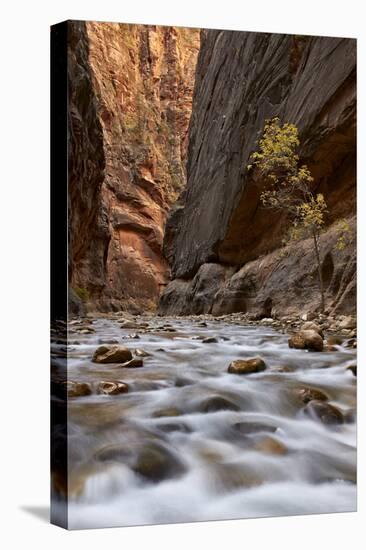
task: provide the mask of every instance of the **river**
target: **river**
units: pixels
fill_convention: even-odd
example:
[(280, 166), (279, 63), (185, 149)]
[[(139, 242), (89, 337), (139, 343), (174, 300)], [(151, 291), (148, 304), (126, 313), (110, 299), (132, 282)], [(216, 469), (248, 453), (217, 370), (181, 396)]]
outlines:
[[(70, 398), (68, 406), (69, 528), (102, 527), (350, 511), (356, 510), (356, 379), (347, 367), (355, 363), (356, 351), (339, 345), (333, 352), (310, 352), (288, 348), (288, 335), (267, 326), (245, 326), (229, 322), (213, 320), (147, 317), (147, 327), (139, 319), (137, 328), (122, 328), (116, 319), (101, 318), (88, 321), (92, 331), (83, 334), (77, 324), (71, 327), (68, 350), (68, 378), (74, 380), (88, 382), (92, 389), (92, 395)], [(319, 389), (343, 413), (345, 420), (343, 424), (327, 425), (305, 414), (299, 391), (305, 388)], [(132, 351), (137, 348), (147, 353), (141, 368), (126, 368), (113, 364), (97, 364), (90, 361), (95, 350), (104, 341), (125, 345)], [(232, 360), (260, 356), (268, 366), (264, 372), (247, 375), (228, 374), (227, 367)], [(128, 384), (129, 392), (118, 395), (99, 395), (95, 389), (101, 380), (119, 380)], [(214, 337), (213, 342), (203, 342), (208, 337)]]

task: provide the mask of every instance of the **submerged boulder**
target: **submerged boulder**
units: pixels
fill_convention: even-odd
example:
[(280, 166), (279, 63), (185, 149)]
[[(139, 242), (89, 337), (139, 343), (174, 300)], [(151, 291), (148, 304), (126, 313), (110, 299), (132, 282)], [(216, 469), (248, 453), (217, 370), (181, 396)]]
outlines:
[(305, 415), (315, 420), (318, 420), (324, 424), (329, 425), (343, 424), (344, 420), (343, 414), (339, 409), (332, 405), (323, 401), (317, 400), (312, 400), (304, 407), (303, 411)]
[(303, 388), (298, 388), (295, 390), (295, 394), (302, 402), (306, 404), (314, 400), (321, 401), (325, 401), (329, 398), (328, 397), (325, 393), (320, 390), (316, 388), (308, 387), (301, 387)]
[(160, 409), (154, 412), (152, 415), (153, 418), (170, 417), (180, 416), (182, 413), (180, 410), (175, 407), (167, 407), (169, 408)]
[(220, 396), (213, 396), (208, 398), (200, 404), (199, 410), (205, 413), (214, 412), (222, 410), (230, 410), (237, 411), (241, 409), (234, 403), (228, 399), (224, 397)]
[(72, 398), (75, 397), (89, 396), (92, 393), (90, 385), (88, 383), (69, 380), (65, 383), (67, 394), (67, 396)]
[(255, 449), (266, 454), (283, 455), (287, 454), (288, 450), (286, 446), (278, 440), (270, 436), (267, 436), (262, 439), (255, 445)]
[(238, 422), (233, 425), (234, 429), (244, 435), (249, 435), (256, 434), (262, 432), (268, 432), (272, 433), (276, 431), (278, 427), (258, 422), (244, 421), (242, 422)]
[(106, 363), (124, 363), (132, 359), (132, 355), (131, 351), (127, 348), (123, 346), (113, 345), (103, 345), (98, 347), (94, 353), (92, 360), (93, 362), (105, 364)]
[(142, 349), (137, 348), (134, 350), (134, 354), (138, 357), (148, 357), (152, 355), (146, 351)]
[(178, 476), (182, 475), (186, 470), (186, 469), (182, 462), (170, 451), (158, 443), (153, 442), (145, 445), (139, 450), (136, 460), (132, 468), (135, 473), (152, 482), (158, 482)]
[(357, 377), (357, 365), (356, 364), (348, 366), (346, 370), (349, 371), (351, 371), (353, 375)]
[(267, 368), (265, 362), (259, 357), (249, 359), (245, 360), (239, 359), (231, 362), (228, 368), (228, 372), (232, 374), (250, 374), (259, 372), (263, 371)]
[(134, 368), (143, 367), (143, 362), (142, 358), (138, 357), (136, 357), (127, 362), (122, 364), (121, 367), (130, 368)]

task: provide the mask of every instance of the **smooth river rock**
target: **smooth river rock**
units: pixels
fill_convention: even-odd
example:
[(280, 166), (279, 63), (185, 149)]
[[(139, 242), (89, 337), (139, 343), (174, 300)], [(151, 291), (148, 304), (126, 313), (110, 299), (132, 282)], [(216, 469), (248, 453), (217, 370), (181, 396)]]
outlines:
[(322, 337), (314, 330), (301, 330), (301, 331), (293, 335), (289, 338), (288, 343), (290, 348), (301, 349), (306, 349), (310, 351), (322, 351), (324, 345)]
[(93, 356), (92, 361), (96, 363), (124, 363), (132, 359), (132, 355), (131, 351), (127, 348), (122, 346), (114, 345), (102, 345), (96, 349)]
[(250, 359), (244, 360), (240, 359), (232, 361), (228, 368), (228, 372), (232, 374), (237, 374), (242, 375), (255, 373), (263, 371), (267, 368), (265, 362), (261, 358), (258, 357)]
[(316, 388), (309, 387), (305, 387), (303, 388), (299, 388), (295, 390), (295, 394), (302, 402), (306, 404), (312, 400), (325, 401), (329, 398), (328, 397), (325, 393), (320, 390)]
[(125, 383), (120, 381), (101, 381), (98, 385), (98, 391), (100, 394), (111, 395), (117, 395), (128, 392), (128, 384)]
[(163, 446), (157, 443), (148, 443), (140, 449), (135, 463), (132, 468), (135, 473), (152, 482), (158, 482), (175, 477), (181, 476), (186, 470), (182, 462), (170, 451)]
[(92, 392), (89, 384), (85, 382), (81, 382), (69, 380), (65, 383), (67, 391), (67, 396), (71, 398), (75, 397), (79, 397), (91, 395)]
[(323, 401), (316, 400), (312, 400), (304, 407), (303, 411), (305, 415), (313, 419), (321, 421), (324, 424), (329, 425), (344, 424), (344, 418), (342, 413), (339, 409), (332, 405)]

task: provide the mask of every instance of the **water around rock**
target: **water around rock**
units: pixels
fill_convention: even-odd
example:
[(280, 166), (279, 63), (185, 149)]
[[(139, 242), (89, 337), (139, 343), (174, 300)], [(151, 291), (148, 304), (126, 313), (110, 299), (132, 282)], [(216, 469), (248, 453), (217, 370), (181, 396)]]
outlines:
[(131, 351), (127, 348), (122, 346), (114, 345), (102, 345), (95, 350), (92, 360), (97, 363), (124, 363), (132, 359), (132, 355)]
[(228, 368), (228, 372), (232, 374), (250, 374), (262, 371), (266, 369), (266, 364), (261, 358), (257, 357), (256, 358), (244, 360), (238, 359), (231, 362)]
[(101, 381), (98, 386), (99, 393), (107, 395), (118, 395), (122, 393), (127, 393), (128, 391), (128, 385), (122, 382), (118, 381)]
[(301, 349), (306, 349), (312, 351), (323, 351), (323, 339), (319, 333), (315, 330), (311, 329), (306, 329), (299, 332), (290, 337), (288, 343), (290, 348)]
[[(68, 444), (68, 461), (73, 490), (70, 494), (69, 517), (71, 528), (111, 526), (115, 525), (221, 519), (354, 510), (356, 506), (356, 428), (354, 411), (356, 406), (356, 378), (349, 368), (355, 365), (356, 350), (342, 345), (327, 353), (288, 348), (287, 334), (273, 330), (273, 324), (247, 324), (208, 317), (193, 318), (136, 318), (131, 325), (148, 324), (140, 334), (139, 344), (146, 354), (131, 353), (130, 359), (144, 359), (144, 368), (125, 368), (125, 363), (96, 363), (91, 361), (101, 339), (120, 341), (136, 329), (121, 328), (118, 320), (103, 318), (93, 321), (94, 332), (78, 335), (78, 342), (69, 347), (69, 379), (86, 385), (92, 390), (89, 394), (72, 397), (68, 402), (69, 433)], [(259, 358), (267, 366), (247, 375), (232, 376), (227, 366), (236, 361), (249, 362)], [(107, 392), (116, 384), (126, 384), (128, 392)], [(219, 342), (206, 345), (203, 338), (217, 338)], [(165, 322), (177, 331), (159, 330)], [(56, 355), (54, 369), (63, 360)]]

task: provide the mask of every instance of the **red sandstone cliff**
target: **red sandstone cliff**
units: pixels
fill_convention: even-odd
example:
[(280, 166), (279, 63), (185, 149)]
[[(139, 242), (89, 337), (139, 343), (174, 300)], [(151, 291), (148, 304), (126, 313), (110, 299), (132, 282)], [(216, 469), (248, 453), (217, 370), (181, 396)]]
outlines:
[(169, 275), (169, 267), (162, 254), (163, 232), (168, 211), (185, 185), (185, 164), (188, 126), (190, 118), (196, 61), (199, 45), (199, 31), (194, 29), (109, 23), (69, 22), (69, 79), (69, 267), (71, 294), (76, 299), (74, 292), (93, 309), (105, 310), (116, 309), (136, 310), (153, 308)]

